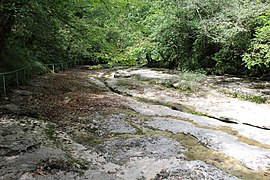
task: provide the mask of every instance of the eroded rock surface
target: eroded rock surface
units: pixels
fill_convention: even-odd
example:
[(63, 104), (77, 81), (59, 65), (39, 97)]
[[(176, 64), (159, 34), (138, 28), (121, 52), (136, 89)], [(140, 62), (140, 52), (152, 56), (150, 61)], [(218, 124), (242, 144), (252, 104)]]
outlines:
[(44, 171), (64, 170), (72, 169), (73, 168), (71, 163), (69, 163), (65, 152), (59, 149), (52, 147), (45, 147), (41, 144), (51, 144), (51, 140), (48, 140), (44, 132), (46, 124), (30, 118), (14, 118), (7, 116), (0, 118), (0, 125), (1, 123), (0, 132), (0, 179), (6, 180), (9, 179), (19, 179), (24, 173), (36, 171), (42, 167)]
[(47, 148), (38, 148), (40, 149), (25, 152), (20, 154), (16, 156), (5, 156), (0, 158), (0, 168), (1, 166), (0, 174), (1, 178), (0, 179), (6, 180), (7, 179), (19, 179), (24, 173), (28, 172), (32, 172), (37, 171), (40, 167), (44, 168), (44, 172), (46, 171), (48, 172), (56, 170), (68, 170), (70, 167), (71, 169), (70, 164), (68, 165), (66, 157), (64, 152), (57, 149)]
[[(103, 179), (107, 180), (116, 179), (210, 179), (270, 179), (270, 131), (262, 128), (268, 126), (269, 104), (258, 105), (230, 97), (216, 89), (220, 85), (224, 89), (224, 81), (231, 87), (236, 87), (242, 83), (241, 79), (225, 79), (220, 80), (213, 77), (208, 77), (201, 82), (197, 82), (200, 87), (192, 93), (185, 93), (176, 89), (184, 82), (179, 76), (179, 72), (175, 71), (141, 68), (123, 68), (92, 70), (85, 68), (65, 71), (58, 74), (48, 74), (32, 80), (25, 86), (13, 91), (11, 95), (0, 103), (0, 175), (2, 179), (38, 180), (53, 179)], [(249, 88), (248, 81), (241, 91), (251, 93), (244, 90)], [(245, 123), (255, 125), (261, 128), (245, 125)], [(245, 120), (243, 114), (250, 116)], [(253, 86), (258, 85), (257, 81)]]
[[(229, 89), (229, 93), (242, 93), (242, 96), (262, 96), (265, 98), (269, 98), (267, 94), (262, 95), (261, 91), (265, 92), (266, 88), (262, 85), (268, 86), (268, 82), (255, 82), (249, 86), (248, 87), (247, 82), (238, 78), (234, 79), (229, 77), (216, 78), (210, 78), (197, 85), (200, 88), (191, 94), (180, 93), (176, 90), (166, 88), (159, 85), (155, 85), (149, 86), (149, 83), (138, 89), (133, 86), (135, 84), (140, 80), (146, 80), (150, 82), (152, 81), (159, 84), (164, 84), (164, 80), (168, 84), (172, 84), (170, 81), (176, 76), (180, 77), (180, 71), (177, 75), (176, 72), (162, 72), (149, 69), (138, 70), (134, 69), (128, 69), (128, 70), (117, 72), (119, 73), (130, 74), (131, 78), (125, 80), (124, 78), (112, 79), (108, 79), (108, 85), (115, 89), (117, 91), (135, 97), (143, 98), (163, 102), (169, 102), (180, 103), (185, 105), (194, 107), (197, 112), (204, 113), (219, 119), (223, 119), (239, 123), (242, 123), (270, 129), (270, 105), (266, 104), (258, 104), (231, 97), (220, 92)], [(259, 87), (257, 89), (250, 87), (253, 86)], [(136, 80), (139, 75), (140, 79)], [(229, 82), (227, 83), (221, 83), (223, 82)], [(237, 83), (233, 82), (237, 81)]]
[(238, 179), (237, 178), (231, 175), (225, 173), (216, 168), (201, 161), (191, 161), (187, 162), (180, 162), (177, 167), (172, 168), (164, 170), (158, 174), (155, 178), (155, 180), (164, 179), (177, 180), (181, 179), (183, 180), (194, 179), (198, 180), (213, 179), (234, 180)]
[(115, 114), (107, 115), (93, 114), (93, 115), (86, 117), (80, 118), (80, 121), (84, 121), (86, 123), (90, 123), (85, 127), (84, 127), (87, 131), (92, 132), (99, 136), (105, 136), (111, 134), (133, 134), (137, 132), (136, 129), (126, 122), (125, 121), (127, 118), (128, 117), (124, 114)]
[(39, 176), (41, 175), (34, 175), (30, 173), (27, 173), (21, 176), (19, 180), (55, 180), (53, 179), (62, 180), (78, 180), (76, 179), (83, 180), (122, 180), (122, 179), (104, 172), (95, 170), (87, 170), (83, 175), (75, 172), (70, 172), (60, 171), (55, 173), (51, 175), (50, 174)]
[(125, 78), (129, 77), (136, 76), (143, 80), (154, 80), (155, 82), (162, 83), (173, 83), (178, 82), (179, 78), (179, 77), (177, 74), (173, 73), (169, 73), (167, 72), (172, 72), (174, 71), (164, 70), (166, 72), (147, 69), (143, 69), (129, 68), (131, 69), (127, 69), (117, 70), (114, 76), (114, 77), (119, 78), (123, 77)]
[(128, 162), (129, 158), (136, 157), (146, 157), (158, 159), (167, 159), (171, 157), (183, 158), (184, 157), (183, 153), (185, 149), (180, 143), (173, 139), (168, 138), (164, 136), (159, 135), (155, 135), (150, 137), (132, 138), (124, 139), (115, 139), (111, 141), (106, 142), (101, 146), (99, 148), (103, 154), (106, 160), (117, 164), (118, 163), (122, 164), (124, 162)]

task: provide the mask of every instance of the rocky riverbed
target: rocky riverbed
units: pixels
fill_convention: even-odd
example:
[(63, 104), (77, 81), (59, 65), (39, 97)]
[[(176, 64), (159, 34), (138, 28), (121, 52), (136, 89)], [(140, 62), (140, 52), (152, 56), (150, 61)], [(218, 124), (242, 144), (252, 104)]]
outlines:
[[(180, 72), (158, 69), (136, 68), (122, 68), (91, 70), (84, 66), (58, 73), (35, 77), (26, 84), (15, 89), (5, 98), (1, 98), (0, 111), (0, 179), (19, 179), (23, 180), (34, 179), (97, 179), (152, 179), (156, 180), (165, 179), (175, 180), (184, 179), (270, 179), (270, 111), (268, 82), (245, 78), (205, 76), (187, 91), (180, 88), (181, 84), (185, 84)], [(248, 101), (259, 97), (264, 98), (261, 104)]]

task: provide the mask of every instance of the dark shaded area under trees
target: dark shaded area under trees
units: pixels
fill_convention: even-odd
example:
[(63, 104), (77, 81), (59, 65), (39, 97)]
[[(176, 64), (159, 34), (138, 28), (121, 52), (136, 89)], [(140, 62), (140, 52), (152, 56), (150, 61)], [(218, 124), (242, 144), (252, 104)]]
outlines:
[(119, 0), (115, 1), (109, 0), (81, 0), (77, 1), (65, 0), (46, 0), (42, 1), (36, 0), (1, 0), (0, 5), (0, 72), (11, 70), (35, 63), (43, 63), (60, 62), (80, 59), (89, 60), (94, 64), (102, 63), (131, 65), (146, 64), (155, 67), (162, 67), (192, 70), (203, 70), (209, 73), (247, 75), (267, 77), (269, 75), (270, 55), (270, 2), (258, 0), (208, 0), (204, 1), (194, 0), (158, 0), (154, 1), (146, 0)]

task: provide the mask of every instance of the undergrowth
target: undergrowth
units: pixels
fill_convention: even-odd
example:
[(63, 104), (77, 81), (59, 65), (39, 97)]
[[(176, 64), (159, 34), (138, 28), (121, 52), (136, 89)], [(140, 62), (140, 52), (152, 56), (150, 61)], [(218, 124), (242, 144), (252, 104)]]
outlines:
[(245, 94), (238, 92), (224, 91), (226, 90), (221, 90), (219, 91), (230, 96), (234, 98), (236, 98), (244, 100), (251, 102), (253, 102), (258, 104), (269, 103), (267, 99), (267, 98), (261, 96), (255, 95)]
[(196, 71), (182, 71), (179, 78), (179, 82), (174, 84), (174, 86), (182, 91), (188, 92), (192, 92), (196, 91), (200, 89), (199, 84), (206, 76), (204, 73)]

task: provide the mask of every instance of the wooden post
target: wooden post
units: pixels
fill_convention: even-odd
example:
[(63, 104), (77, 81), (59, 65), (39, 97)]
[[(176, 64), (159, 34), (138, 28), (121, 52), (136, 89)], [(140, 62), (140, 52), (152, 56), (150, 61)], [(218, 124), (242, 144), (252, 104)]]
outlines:
[(52, 67), (52, 69), (53, 67), (52, 72), (55, 73), (55, 67), (53, 63)]
[(19, 81), (18, 72), (16, 72), (16, 83), (18, 87), (19, 85)]
[(37, 67), (34, 66), (30, 67), (31, 71), (31, 78), (34, 74), (35, 75), (36, 68)]
[(23, 71), (24, 83), (27, 78), (27, 75), (26, 70), (25, 68)]
[(32, 77), (32, 67), (29, 66), (28, 69), (29, 67), (29, 77), (28, 75), (29, 78)]
[(3, 83), (3, 87), (4, 95), (6, 98), (6, 86), (5, 79), (5, 75), (3, 75), (2, 77)]
[(46, 74), (47, 72), (47, 67), (48, 69), (47, 65), (44, 65), (44, 72), (42, 73)]

